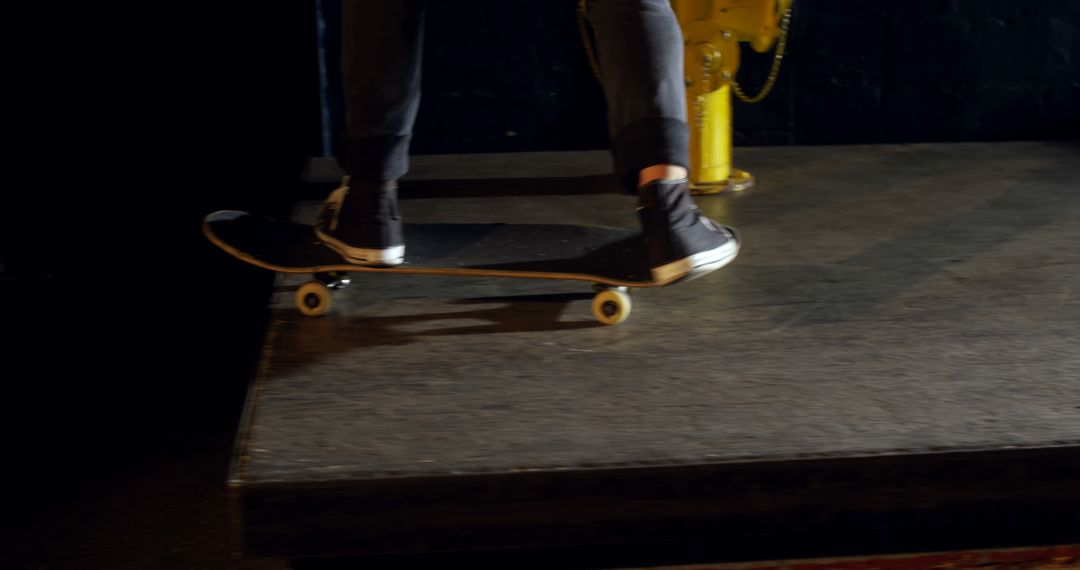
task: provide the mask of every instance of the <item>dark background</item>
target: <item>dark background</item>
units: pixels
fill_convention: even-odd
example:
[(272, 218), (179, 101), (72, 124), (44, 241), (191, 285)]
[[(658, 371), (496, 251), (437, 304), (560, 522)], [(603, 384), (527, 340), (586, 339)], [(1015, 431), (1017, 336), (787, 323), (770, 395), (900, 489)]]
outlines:
[[(305, 158), (324, 154), (314, 3), (222, 3), (39, 5), (19, 23), (31, 34), (11, 75), (26, 104), (8, 106), (10, 121), (30, 123), (17, 137), (12, 172), (37, 174), (28, 182), (10, 178), (4, 194), (0, 282), (5, 337), (3, 358), (4, 418), (14, 507), (37, 511), (80, 500), (87, 492), (163, 457), (212, 457), (214, 463), (201, 472), (210, 486), (224, 481), (227, 448), (260, 342), (272, 276), (229, 259), (208, 245), (199, 233), (202, 216), (215, 209), (234, 208), (281, 214), (310, 190), (298, 182)], [(1067, 0), (914, 0), (902, 3), (843, 0), (798, 0), (789, 53), (776, 91), (760, 106), (736, 105), (736, 142), (743, 145), (1075, 139), (1080, 120), (1080, 3)], [(603, 96), (582, 52), (573, 1), (434, 2), (429, 15), (423, 103), (413, 148), (418, 154), (607, 148)], [(741, 78), (752, 90), (764, 80), (770, 56), (748, 54)]]
[[(1073, 138), (1080, 123), (1080, 5), (1066, 0), (920, 0), (898, 3), (839, 0), (796, 0), (789, 47), (779, 82), (771, 96), (758, 105), (735, 104), (736, 144), (762, 145), (1054, 139)], [(434, 2), (429, 8), (422, 105), (413, 148), (416, 153), (495, 152), (608, 148), (603, 93), (588, 66), (576, 22), (574, 0), (556, 2)], [(322, 32), (319, 39), (327, 61), (325, 89), (331, 134), (340, 131), (342, 115), (337, 68), (340, 0), (320, 0)], [(767, 76), (772, 54), (757, 54), (746, 48), (741, 79), (749, 92), (756, 92)]]

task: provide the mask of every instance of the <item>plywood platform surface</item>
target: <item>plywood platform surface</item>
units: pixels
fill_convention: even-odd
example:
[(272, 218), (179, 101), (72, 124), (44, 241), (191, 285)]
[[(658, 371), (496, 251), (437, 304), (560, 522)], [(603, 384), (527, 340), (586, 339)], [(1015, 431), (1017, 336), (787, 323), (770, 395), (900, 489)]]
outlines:
[[(1022, 143), (1009, 145), (936, 145), (775, 150), (785, 160), (757, 168), (763, 183), (748, 194), (698, 199), (707, 214), (742, 229), (747, 245), (733, 266), (687, 285), (637, 293), (634, 317), (619, 327), (600, 326), (589, 317), (587, 287), (550, 282), (357, 275), (351, 288), (337, 295), (334, 315), (312, 320), (291, 309), (290, 279), (283, 284), (262, 368), (241, 481), (306, 480), (623, 465), (644, 465), (1076, 443), (1080, 430), (1080, 227), (1080, 176), (1076, 148)], [(632, 199), (612, 194), (405, 200), (405, 215), (412, 221), (473, 221), (634, 223)]]

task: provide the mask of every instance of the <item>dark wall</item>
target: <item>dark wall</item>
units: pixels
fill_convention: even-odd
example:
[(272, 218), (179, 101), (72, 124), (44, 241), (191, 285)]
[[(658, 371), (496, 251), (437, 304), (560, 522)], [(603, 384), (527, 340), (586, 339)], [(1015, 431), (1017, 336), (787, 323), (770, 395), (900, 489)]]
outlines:
[[(493, 0), (476, 0), (468, 2), (430, 2), (427, 9), (421, 107), (411, 150), (417, 154), (589, 149), (602, 148), (608, 144), (604, 95), (585, 58), (577, 22), (575, 0), (510, 2)], [(317, 0), (325, 27), (321, 41), (327, 65), (323, 93), (329, 114), (331, 144), (336, 147), (342, 127), (344, 110), (340, 92), (340, 0)]]
[[(795, 0), (799, 4), (792, 58), (782, 97), (787, 128), (781, 129), (796, 144), (1076, 138), (1080, 119), (1080, 3), (1069, 0), (918, 0), (903, 2), (872, 2), (825, 0)], [(757, 125), (743, 123), (753, 141)]]
[(228, 433), (236, 421), (265, 321), (272, 274), (233, 262), (200, 235), (202, 217), (214, 209), (243, 209), (282, 214), (298, 196), (303, 158), (318, 154), (319, 133), (314, 14), (309, 4), (286, 2), (256, 10), (249, 3), (80, 3), (65, 7), (39, 2), (34, 15), (17, 19), (33, 38), (19, 55), (30, 70), (11, 86), (27, 92), (27, 106), (9, 106), (8, 113), (33, 122), (16, 147), (28, 160), (15, 160), (0, 203), (0, 329), (6, 341), (0, 372), (0, 386), (8, 393), (11, 411), (3, 416), (19, 468), (11, 470), (21, 482), (48, 489), (47, 493), (21, 493), (16, 502), (63, 501), (66, 493), (93, 478), (190, 441), (198, 447), (207, 433)]
[[(914, 0), (898, 2), (851, 0), (797, 0), (788, 55), (775, 91), (761, 105), (736, 104), (736, 143), (747, 145), (897, 142), (1075, 138), (1080, 120), (1080, 3), (1069, 0)], [(429, 8), (423, 100), (413, 147), (416, 153), (432, 153), (603, 148), (608, 145), (602, 91), (592, 75), (580, 41), (573, 1), (511, 3), (490, 0), (469, 2), (433, 2)], [(746, 52), (741, 79), (752, 93), (764, 81), (772, 55)], [(329, 33), (336, 33), (332, 0), (322, 0), (329, 7)]]

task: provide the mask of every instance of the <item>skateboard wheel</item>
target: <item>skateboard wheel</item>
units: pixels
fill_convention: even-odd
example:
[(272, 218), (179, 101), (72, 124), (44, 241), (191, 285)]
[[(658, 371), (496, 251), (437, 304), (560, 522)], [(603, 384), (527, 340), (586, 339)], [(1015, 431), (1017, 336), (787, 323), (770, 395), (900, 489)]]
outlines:
[(328, 311), (331, 304), (331, 296), (329, 290), (326, 285), (319, 281), (311, 281), (302, 285), (296, 292), (295, 301), (297, 307), (301, 313), (307, 316), (322, 316)]
[(348, 272), (332, 271), (334, 272), (316, 273), (315, 278), (327, 286), (330, 290), (339, 290), (348, 286), (351, 280)]
[(626, 320), (631, 313), (632, 303), (628, 294), (625, 290), (615, 289), (608, 289), (594, 296), (592, 307), (594, 317), (603, 324), (612, 325), (618, 324)]

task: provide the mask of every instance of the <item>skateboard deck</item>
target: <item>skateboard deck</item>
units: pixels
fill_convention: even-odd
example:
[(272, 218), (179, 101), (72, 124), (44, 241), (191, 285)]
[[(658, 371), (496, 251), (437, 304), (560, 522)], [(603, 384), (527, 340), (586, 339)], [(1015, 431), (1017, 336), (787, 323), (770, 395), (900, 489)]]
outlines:
[(641, 287), (655, 287), (671, 284), (653, 280), (639, 231), (601, 226), (554, 224), (405, 224), (406, 262), (392, 267), (369, 267), (350, 264), (318, 240), (311, 225), (276, 219), (240, 211), (220, 211), (209, 214), (204, 220), (203, 232), (210, 241), (231, 255), (250, 264), (280, 273), (315, 274), (317, 279), (301, 287), (297, 294), (297, 306), (303, 313), (314, 316), (326, 313), (330, 303), (329, 289), (346, 285), (349, 272), (419, 274), (453, 276), (573, 280), (594, 283), (599, 291), (593, 302), (593, 314), (604, 324), (615, 324), (626, 319), (630, 310), (629, 289)]

